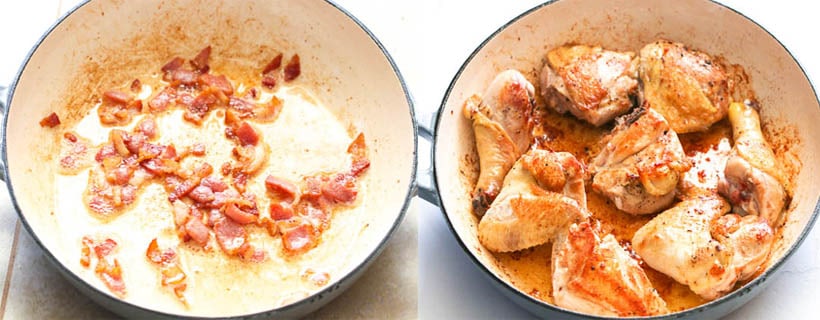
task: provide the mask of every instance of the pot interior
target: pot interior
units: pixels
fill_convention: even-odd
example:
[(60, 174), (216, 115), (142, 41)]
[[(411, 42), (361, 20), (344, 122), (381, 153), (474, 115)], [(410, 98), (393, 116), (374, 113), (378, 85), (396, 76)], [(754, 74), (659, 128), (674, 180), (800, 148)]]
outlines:
[(516, 288), (515, 283), (498, 263), (498, 259), (480, 244), (477, 237), (478, 218), (471, 213), (470, 193), (478, 175), (478, 162), (471, 122), (463, 117), (461, 111), (464, 101), (473, 94), (482, 93), (497, 73), (510, 68), (519, 70), (538, 88), (537, 74), (543, 65), (548, 50), (567, 43), (598, 45), (608, 49), (638, 52), (644, 45), (660, 38), (681, 42), (745, 67), (761, 105), (765, 131), (770, 141), (787, 149), (779, 151), (780, 161), (801, 170), (793, 179), (794, 197), (767, 266), (778, 264), (785, 255), (795, 248), (796, 241), (807, 233), (814, 218), (820, 193), (814, 184), (820, 179), (816, 158), (820, 150), (820, 132), (816, 124), (820, 122), (820, 106), (813, 88), (801, 68), (785, 48), (764, 29), (735, 11), (709, 1), (692, 0), (678, 1), (673, 5), (662, 2), (631, 0), (608, 1), (596, 0), (566, 0), (546, 3), (520, 16), (491, 36), (473, 53), (454, 79), (442, 105), (436, 129), (435, 154), (435, 172), (444, 211), (458, 238), (477, 261), (493, 275), (512, 288)]
[[(319, 246), (303, 258), (321, 264), (332, 274), (329, 284), (306, 293), (270, 292), (273, 282), (299, 279), (300, 259), (285, 259), (276, 251), (269, 252), (270, 260), (257, 266), (228, 261), (221, 269), (228, 273), (217, 283), (207, 283), (204, 276), (193, 276), (188, 290), (211, 288), (213, 293), (199, 295), (195, 307), (185, 308), (157, 285), (155, 289), (140, 289), (140, 281), (155, 282), (155, 276), (128, 270), (149, 269), (143, 250), (157, 224), (130, 211), (118, 218), (138, 226), (131, 236), (136, 244), (121, 243), (121, 251), (133, 253), (133, 258), (122, 258), (126, 285), (131, 284), (125, 301), (143, 308), (174, 314), (206, 316), (228, 316), (260, 312), (300, 300), (308, 294), (335, 287), (375, 254), (400, 221), (407, 204), (415, 169), (415, 136), (411, 104), (399, 74), (379, 44), (352, 18), (331, 3), (324, 1), (271, 1), (265, 0), (212, 2), (201, 0), (165, 1), (134, 1), (101, 0), (85, 3), (58, 23), (35, 48), (12, 89), (5, 134), (9, 185), (16, 206), (30, 231), (59, 264), (105, 294), (109, 292), (93, 272), (80, 266), (80, 234), (87, 231), (72, 229), (71, 216), (61, 211), (55, 196), (59, 143), (63, 133), (88, 115), (105, 90), (122, 87), (137, 77), (158, 76), (160, 67), (174, 57), (192, 58), (205, 46), (212, 45), (211, 69), (235, 79), (259, 81), (261, 69), (278, 53), (284, 53), (285, 61), (294, 53), (301, 57), (301, 75), (291, 84), (311, 91), (350, 135), (364, 131), (371, 166), (359, 183), (359, 194), (355, 208), (337, 214)], [(39, 120), (52, 112), (58, 113), (63, 124), (53, 129), (39, 127)], [(169, 205), (154, 206), (151, 200), (138, 199), (136, 208), (149, 212)], [(67, 210), (79, 215), (85, 208), (73, 207)], [(211, 303), (224, 300), (238, 301), (242, 303)]]

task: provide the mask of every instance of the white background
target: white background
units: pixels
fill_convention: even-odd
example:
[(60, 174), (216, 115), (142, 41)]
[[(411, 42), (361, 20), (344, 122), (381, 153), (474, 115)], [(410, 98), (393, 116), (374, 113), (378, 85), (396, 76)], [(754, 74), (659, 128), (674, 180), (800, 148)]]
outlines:
[[(464, 60), (492, 32), (519, 14), (541, 2), (532, 0), (504, 1), (389, 1), (337, 0), (339, 4), (363, 22), (383, 43), (397, 63), (414, 98), (418, 117), (427, 120), (438, 107), (449, 83)], [(419, 248), (419, 317), (425, 319), (484, 318), (528, 318), (532, 317), (496, 291), (472, 263), (451, 234), (439, 209), (415, 198), (418, 210)], [(727, 318), (736, 319), (817, 319), (820, 315), (820, 233), (816, 227), (801, 248), (774, 277), (767, 290)], [(810, 2), (788, 1), (727, 1), (723, 2), (761, 24), (790, 50), (817, 85), (820, 78), (819, 10)], [(0, 85), (6, 85), (12, 80), (23, 58), (39, 36), (53, 23), (58, 12), (44, 12), (40, 3), (51, 4), (56, 0), (43, 0), (23, 2), (1, 0), (0, 8)], [(422, 141), (420, 145), (420, 171), (429, 166), (429, 144)], [(72, 3), (78, 0), (62, 0), (63, 4)]]

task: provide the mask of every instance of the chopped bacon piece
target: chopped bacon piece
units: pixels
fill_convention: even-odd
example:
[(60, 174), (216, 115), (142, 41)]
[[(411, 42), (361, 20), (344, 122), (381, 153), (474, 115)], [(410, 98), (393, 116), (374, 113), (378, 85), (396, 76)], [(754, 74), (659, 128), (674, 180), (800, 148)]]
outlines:
[(203, 246), (207, 244), (210, 235), (207, 227), (203, 224), (201, 220), (197, 218), (190, 218), (185, 225), (185, 229), (187, 233), (194, 241)]
[(228, 203), (225, 209), (224, 215), (236, 222), (240, 224), (246, 224), (255, 222), (257, 220), (257, 216), (240, 209), (235, 203)]
[(95, 270), (95, 271), (98, 276), (114, 294), (121, 298), (124, 298), (126, 294), (126, 288), (122, 276), (122, 269), (117, 259), (113, 259), (110, 261), (107, 259), (100, 259)]
[(300, 75), (301, 71), (300, 63), (300, 59), (298, 54), (294, 54), (286, 66), (284, 70), (284, 80), (287, 82), (291, 81), (295, 79)]
[(228, 187), (229, 186), (220, 179), (214, 176), (210, 176), (205, 178), (201, 181), (201, 185), (209, 188), (213, 191), (216, 192), (220, 192), (225, 191)]
[(348, 203), (356, 199), (357, 191), (354, 177), (344, 174), (336, 174), (333, 178), (329, 179), (322, 187), (322, 192), (323, 198), (333, 203)]
[(168, 197), (169, 201), (176, 201), (181, 198), (189, 194), (198, 184), (191, 180), (185, 180), (173, 186), (172, 190)]
[(206, 186), (200, 185), (193, 189), (188, 196), (196, 202), (205, 204), (214, 200), (214, 194), (212, 189)]
[(236, 136), (238, 137), (239, 141), (243, 146), (248, 145), (256, 145), (260, 139), (259, 134), (256, 129), (251, 126), (248, 122), (242, 122), (238, 127), (235, 132)]
[(112, 144), (107, 144), (103, 146), (102, 146), (95, 156), (95, 160), (100, 163), (104, 161), (105, 159), (116, 156), (117, 155), (117, 151)]
[(155, 237), (149, 244), (149, 245), (146, 251), (146, 257), (151, 261), (155, 263), (160, 263), (164, 262), (163, 255), (158, 246), (157, 240)]
[(194, 143), (191, 149), (191, 153), (196, 156), (201, 156), (205, 155), (206, 151), (205, 145), (201, 143)]
[(60, 124), (61, 123), (59, 117), (56, 113), (52, 112), (52, 113), (40, 120), (39, 124), (41, 127), (45, 127), (52, 128)]
[(161, 69), (164, 72), (170, 72), (178, 69), (183, 65), (185, 60), (180, 57), (176, 57), (164, 65)]
[(281, 66), (283, 55), (284, 54), (280, 53), (274, 57), (264, 68), (262, 72), (263, 76), (277, 69)]
[(133, 203), (136, 198), (136, 196), (137, 188), (134, 186), (129, 184), (124, 186), (123, 186), (120, 191), (121, 193), (120, 197), (123, 204), (126, 205)]
[(214, 195), (214, 200), (210, 204), (210, 208), (221, 208), (225, 204), (231, 199), (236, 199), (240, 197), (239, 193), (235, 190), (231, 189), (228, 189), (221, 192), (216, 192)]
[(299, 191), (297, 186), (293, 183), (287, 180), (279, 178), (269, 175), (265, 180), (265, 185), (268, 191), (272, 193), (279, 198), (284, 201), (291, 203), (295, 200), (296, 195)]
[(269, 89), (270, 89), (274, 88), (277, 82), (275, 77), (271, 75), (264, 75), (261, 82), (263, 86)]
[[(230, 116), (237, 116), (241, 118), (249, 117), (253, 115), (254, 105), (248, 101), (238, 98), (234, 97), (230, 97), (229, 102), (229, 107), (237, 112), (239, 114), (233, 114)], [(226, 125), (230, 125), (233, 123), (227, 123), (228, 121), (233, 122), (237, 119), (228, 119), (226, 114)]]
[(367, 152), (364, 135), (363, 133), (359, 133), (356, 138), (352, 141), (347, 150), (347, 152), (352, 156), (351, 171), (350, 169), (352, 175), (357, 177), (363, 172), (370, 166), (370, 162), (368, 159)]
[(112, 144), (119, 155), (124, 157), (130, 155), (130, 152), (124, 142), (128, 139), (128, 135), (125, 131), (118, 129), (114, 129), (109, 132), (109, 140)]
[(210, 69), (208, 64), (210, 55), (212, 50), (210, 45), (201, 50), (190, 62), (193, 67), (201, 73), (207, 73)]
[(253, 87), (251, 87), (248, 91), (246, 96), (250, 96), (252, 99), (256, 99), (258, 96), (258, 92), (257, 88)]
[(200, 85), (211, 87), (212, 89), (219, 90), (227, 96), (232, 95), (234, 90), (232, 85), (225, 75), (214, 76), (213, 74), (203, 73), (196, 79)]
[(192, 104), (195, 98), (191, 94), (182, 92), (178, 94), (176, 99), (176, 103), (183, 106), (188, 107)]
[(289, 203), (285, 202), (271, 202), (269, 209), (271, 219), (275, 221), (281, 221), (291, 219), (294, 215), (293, 209)]
[(150, 139), (155, 139), (157, 132), (157, 126), (155, 121), (152, 117), (148, 116), (140, 121), (137, 126), (137, 131), (143, 134)]
[(296, 210), (301, 217), (308, 221), (316, 228), (320, 231), (324, 230), (329, 227), (330, 223), (330, 215), (327, 210), (323, 210), (321, 204), (313, 204), (309, 202), (300, 202), (297, 206)]
[(134, 79), (130, 85), (130, 90), (134, 93), (138, 93), (140, 92), (142, 88), (142, 84), (140, 80), (137, 78), (138, 79)]
[(148, 105), (151, 112), (159, 112), (163, 111), (167, 109), (171, 101), (175, 100), (176, 94), (176, 90), (171, 87), (166, 87), (149, 101)]
[(297, 227), (285, 228), (282, 232), (282, 238), (283, 248), (286, 254), (293, 255), (303, 253), (314, 247), (318, 244), (318, 234), (311, 224), (304, 223), (300, 223)]
[(190, 207), (186, 204), (180, 200), (176, 200), (172, 202), (174, 217), (174, 221), (176, 226), (182, 226), (189, 220), (190, 214)]
[(207, 113), (211, 108), (211, 107), (216, 105), (219, 101), (218, 97), (214, 95), (212, 91), (204, 91), (194, 99), (184, 115), (184, 118), (189, 121), (199, 124)]
[(263, 250), (256, 248), (251, 248), (253, 249), (245, 250), (243, 258), (246, 260), (248, 260), (255, 263), (259, 263), (263, 262), (266, 258), (266, 254)]
[(319, 287), (323, 286), (327, 284), (330, 278), (329, 273), (321, 271), (317, 271), (311, 268), (308, 268), (301, 273), (301, 277), (303, 281), (309, 282), (315, 286)]
[(116, 91), (112, 90), (113, 91), (107, 91), (103, 93), (103, 102), (107, 102), (113, 104), (126, 104), (132, 99), (129, 95), (125, 93), (120, 91)]
[(247, 239), (247, 235), (245, 229), (239, 224), (238, 224), (231, 219), (222, 218), (215, 221), (213, 227), (217, 241), (223, 251), (230, 255), (235, 255), (241, 252), (241, 248), (246, 245)]
[(138, 155), (140, 150), (145, 144), (147, 139), (145, 135), (140, 132), (138, 132), (124, 138), (124, 142), (125, 146), (129, 152), (129, 154), (133, 154)]
[(171, 74), (171, 78), (172, 82), (176, 84), (180, 84), (188, 86), (195, 84), (197, 81), (197, 73), (188, 70), (182, 69), (176, 69)]
[(255, 119), (260, 122), (267, 123), (275, 121), (278, 117), (283, 105), (282, 100), (275, 96), (273, 96), (270, 101), (266, 104), (257, 105), (253, 112)]
[(146, 256), (148, 260), (160, 266), (161, 282), (163, 286), (171, 287), (175, 294), (182, 303), (187, 304), (184, 292), (187, 287), (186, 280), (186, 275), (179, 265), (176, 253), (171, 247), (161, 251), (157, 243), (157, 239), (155, 237), (150, 243), (146, 251)]
[(91, 258), (91, 246), (93, 245), (93, 241), (87, 236), (82, 237), (82, 242), (81, 257), (80, 262), (82, 266), (86, 268), (90, 266)]
[(102, 103), (98, 107), (97, 112), (101, 123), (105, 125), (124, 125), (130, 122), (133, 116), (140, 113), (142, 110), (142, 104), (141, 100), (136, 100), (134, 101), (121, 103), (113, 100), (113, 98), (104, 98)]

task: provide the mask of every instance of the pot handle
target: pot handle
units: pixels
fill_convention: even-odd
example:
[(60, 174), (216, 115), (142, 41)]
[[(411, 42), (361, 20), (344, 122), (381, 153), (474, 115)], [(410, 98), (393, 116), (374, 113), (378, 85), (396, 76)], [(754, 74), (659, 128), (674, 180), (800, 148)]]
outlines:
[[(0, 85), (0, 120), (5, 116), (7, 99), (7, 87), (3, 85)], [(5, 165), (1, 159), (0, 162), (0, 181), (6, 181), (5, 172)], [(3, 133), (4, 128), (0, 130), (0, 136), (2, 136), (4, 132)]]
[[(427, 168), (425, 169), (418, 169), (415, 182), (416, 188), (416, 194), (422, 199), (436, 206), (441, 206), (433, 173), (433, 163), (432, 150), (434, 139), (434, 131), (433, 126), (436, 121), (436, 113), (429, 117), (429, 122), (425, 124), (423, 120), (418, 120), (418, 129), (419, 137), (426, 141), (430, 146), (427, 152), (419, 152), (419, 168)], [(428, 154), (426, 162), (421, 154)]]

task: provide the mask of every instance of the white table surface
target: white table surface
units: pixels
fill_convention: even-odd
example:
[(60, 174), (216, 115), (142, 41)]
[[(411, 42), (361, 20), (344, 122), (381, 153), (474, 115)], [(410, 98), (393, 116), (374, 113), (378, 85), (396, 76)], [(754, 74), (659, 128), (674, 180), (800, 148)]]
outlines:
[[(418, 117), (426, 119), (437, 109), (447, 87), (461, 64), (486, 36), (517, 15), (541, 2), (536, 0), (500, 1), (385, 1), (337, 0), (339, 4), (358, 18), (380, 39), (397, 63), (414, 98)], [(496, 291), (462, 250), (449, 230), (439, 208), (414, 198), (418, 216), (418, 291), (404, 294), (418, 294), (418, 316), (423, 319), (526, 319), (532, 317)], [(727, 319), (820, 319), (820, 231), (815, 228), (802, 246), (773, 279), (768, 289)], [(724, 0), (726, 4), (761, 24), (787, 47), (817, 84), (820, 79), (820, 44), (816, 35), (820, 29), (819, 11), (812, 4), (795, 1), (754, 1)], [(0, 7), (0, 32), (4, 33), (0, 54), (0, 84), (9, 83), (34, 40), (53, 22), (53, 12), (45, 15), (37, 11), (37, 5), (26, 5), (24, 10), (1, 10), (6, 5), (5, 0)], [(419, 146), (421, 169), (429, 165), (429, 144), (422, 141)], [(51, 3), (55, 0), (38, 0)]]

